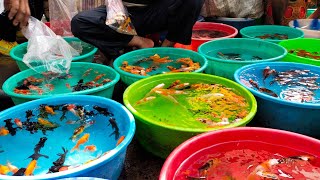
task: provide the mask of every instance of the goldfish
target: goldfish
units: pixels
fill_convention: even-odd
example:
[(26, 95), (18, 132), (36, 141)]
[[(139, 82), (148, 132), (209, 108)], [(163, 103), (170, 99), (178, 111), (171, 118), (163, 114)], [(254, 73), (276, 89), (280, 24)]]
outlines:
[(20, 120), (21, 119), (15, 118), (17, 119), (14, 119), (15, 124), (19, 127), (22, 128), (23, 126)]
[(72, 152), (75, 150), (79, 150), (79, 147), (80, 145), (85, 143), (89, 140), (90, 134), (86, 133), (88, 134), (83, 135), (78, 141), (75, 146), (71, 149), (71, 153)]
[(208, 171), (212, 168), (217, 167), (219, 163), (219, 160), (217, 159), (212, 159), (208, 161), (198, 169), (200, 176), (202, 176), (206, 177), (208, 173)]
[(66, 83), (66, 87), (69, 89), (71, 89), (71, 87), (69, 83)]
[(92, 81), (96, 81), (95, 82), (99, 80), (104, 76), (107, 74), (101, 74), (97, 76), (96, 76), (94, 80)]
[(72, 136), (69, 138), (73, 140), (77, 138), (78, 134), (79, 135), (84, 131), (85, 127), (86, 126), (82, 125), (81, 126), (75, 129)]
[(34, 171), (37, 166), (37, 160), (32, 160), (27, 167), (24, 174), (25, 176), (29, 176), (33, 174)]
[(68, 170), (69, 168), (69, 166), (62, 166), (59, 170), (59, 172)]
[(52, 128), (57, 127), (57, 125), (49, 121), (42, 118), (38, 118), (38, 122), (42, 125), (46, 127), (51, 127)]
[(0, 130), (0, 136), (5, 136), (9, 134), (9, 129), (8, 131), (5, 127), (1, 127)]
[(7, 162), (7, 166), (12, 173), (14, 174), (19, 170), (16, 166), (12, 165), (8, 160)]
[(0, 163), (0, 175), (5, 175), (9, 173), (10, 171), (9, 167), (8, 167), (4, 165), (1, 165)]
[(89, 151), (93, 152), (97, 150), (96, 146), (94, 145), (89, 145), (85, 147), (84, 151)]
[(50, 92), (51, 91), (54, 89), (54, 85), (52, 84), (45, 84), (46, 87), (49, 88)]
[(93, 69), (91, 68), (87, 70), (86, 70), (83, 75), (82, 77), (88, 76)]
[(53, 109), (49, 106), (45, 106), (45, 111), (50, 114), (52, 115), (56, 114)]
[(75, 115), (77, 116), (77, 112), (75, 111), (76, 105), (72, 104), (68, 104), (70, 105), (67, 105), (67, 109)]
[(121, 136), (117, 142), (116, 146), (118, 146), (120, 143), (121, 145), (121, 143), (125, 138), (125, 136)]

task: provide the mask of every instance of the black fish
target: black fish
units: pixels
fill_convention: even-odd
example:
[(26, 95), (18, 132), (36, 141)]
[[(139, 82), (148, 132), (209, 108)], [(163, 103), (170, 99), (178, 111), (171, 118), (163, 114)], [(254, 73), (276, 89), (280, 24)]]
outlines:
[(61, 121), (66, 118), (66, 115), (65, 115), (68, 111), (68, 106), (66, 105), (65, 104), (62, 108), (62, 116), (60, 117), (60, 121)]
[(13, 128), (13, 124), (14, 125), (11, 121), (13, 119), (7, 119), (3, 121), (6, 123), (5, 126), (9, 132), (12, 136), (16, 135), (16, 129), (18, 128)]
[(33, 160), (38, 160), (40, 157), (49, 158), (49, 156), (40, 154), (38, 153), (34, 153), (34, 154), (28, 157), (29, 158), (31, 158)]
[(42, 148), (43, 148), (45, 143), (47, 140), (47, 138), (46, 137), (42, 137), (42, 139), (41, 137), (38, 143), (38, 145), (37, 143), (34, 149), (34, 152), (38, 152), (39, 153), (41, 149)]
[(115, 131), (108, 136), (116, 135), (115, 136), (116, 141), (118, 138), (119, 140), (120, 135), (119, 130), (119, 128), (116, 122), (115, 118), (111, 117), (110, 117), (108, 126), (111, 125), (113, 130)]
[(20, 168), (17, 172), (12, 175), (15, 176), (24, 176), (24, 174), (26, 170), (26, 168)]
[(64, 167), (62, 166), (51, 166), (47, 174), (52, 173), (54, 173), (59, 172), (60, 168)]
[(56, 154), (61, 157), (54, 162), (52, 163), (56, 166), (63, 166), (63, 165), (65, 161), (66, 155), (68, 152), (68, 150), (67, 150), (63, 147), (62, 146), (63, 154), (59, 153), (60, 154)]
[(82, 79), (81, 78), (75, 86), (73, 86), (73, 91), (72, 89), (73, 92), (85, 90), (90, 88), (88, 87), (90, 86), (84, 85), (84, 80)]
[(26, 117), (28, 122), (33, 116), (34, 116), (32, 110), (27, 110), (26, 113)]
[(98, 111), (99, 114), (102, 114), (106, 116), (111, 116), (109, 115), (113, 116), (114, 115), (110, 112), (109, 111), (107, 108), (103, 108), (98, 106), (94, 106), (93, 109), (96, 109), (94, 110)]
[(40, 117), (46, 119), (48, 118), (49, 113), (46, 111), (45, 106), (48, 106), (45, 104), (41, 104), (39, 107), (39, 112), (38, 117)]

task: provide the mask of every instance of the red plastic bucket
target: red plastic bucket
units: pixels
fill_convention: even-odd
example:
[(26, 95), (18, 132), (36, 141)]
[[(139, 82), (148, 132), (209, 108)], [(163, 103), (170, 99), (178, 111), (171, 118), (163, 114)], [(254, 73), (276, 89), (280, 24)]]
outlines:
[(176, 43), (174, 47), (177, 48), (189, 49), (190, 50), (197, 51), (198, 47), (202, 44), (209, 41), (217, 39), (229, 38), (233, 38), (238, 34), (238, 30), (235, 28), (231, 26), (224, 24), (220, 23), (204, 22), (195, 22), (197, 23), (193, 26), (193, 30), (208, 30), (224, 32), (224, 33), (228, 34), (227, 36), (219, 38), (210, 38), (206, 39), (202, 38), (201, 39), (197, 38), (192, 38), (191, 45), (184, 45), (177, 43)]
[[(183, 162), (183, 166), (189, 167), (188, 161), (184, 161), (197, 152), (206, 148), (210, 147), (210, 151), (216, 153), (222, 152), (226, 149), (232, 149), (236, 147), (231, 143), (241, 143), (243, 146), (257, 150), (264, 150), (270, 152), (276, 152), (282, 155), (291, 155), (295, 153), (302, 152), (319, 157), (320, 155), (320, 141), (310, 137), (286, 131), (266, 128), (242, 127), (237, 128), (214, 131), (208, 133), (204, 133), (187, 140), (175, 149), (166, 160), (162, 168), (159, 178), (159, 180), (173, 180), (176, 172)], [(230, 147), (227, 147), (228, 143), (230, 143)]]

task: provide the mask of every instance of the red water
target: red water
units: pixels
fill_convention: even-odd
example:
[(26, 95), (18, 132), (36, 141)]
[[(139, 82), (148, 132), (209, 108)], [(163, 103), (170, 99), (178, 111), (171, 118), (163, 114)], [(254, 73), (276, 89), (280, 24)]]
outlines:
[[(192, 177), (197, 180), (203, 179), (222, 180), (252, 180), (273, 179), (271, 178), (264, 178), (258, 175), (259, 168), (257, 166), (261, 165), (271, 159), (276, 159), (278, 160), (292, 156), (308, 155), (307, 153), (281, 146), (268, 144), (260, 142), (251, 142), (248, 141), (244, 142), (236, 142), (221, 144), (207, 148), (197, 152), (182, 163), (175, 175), (174, 180), (184, 180), (192, 179)], [(271, 174), (279, 179), (301, 179), (320, 180), (320, 162), (318, 158), (316, 158), (309, 161), (297, 160), (289, 159), (281, 164), (270, 166), (270, 168), (263, 168), (263, 175)], [(198, 170), (211, 160), (213, 162), (206, 172)]]

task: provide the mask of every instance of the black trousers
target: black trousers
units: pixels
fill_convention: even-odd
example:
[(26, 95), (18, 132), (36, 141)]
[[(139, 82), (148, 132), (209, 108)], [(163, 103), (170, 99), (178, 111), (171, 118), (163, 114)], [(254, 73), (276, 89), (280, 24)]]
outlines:
[[(16, 33), (18, 29), (18, 27), (13, 26), (12, 21), (11, 22), (8, 18), (8, 13), (10, 12), (5, 12), (0, 15), (0, 39), (3, 39), (7, 41), (12, 42), (16, 41)], [(29, 0), (29, 5), (31, 13), (31, 17), (32, 16), (40, 20), (41, 20), (44, 10), (43, 0)]]
[[(200, 13), (204, 0), (155, 0), (153, 4), (145, 7), (129, 7), (128, 11), (134, 26), (139, 36), (144, 36), (146, 35), (164, 31), (168, 31), (166, 38), (171, 41), (183, 44), (191, 44), (192, 28)], [(113, 58), (118, 55), (118, 50), (125, 48), (134, 36), (118, 33), (106, 25), (105, 24), (106, 16), (107, 18), (106, 6), (101, 6), (95, 9), (81, 12), (72, 19), (71, 26), (72, 32), (76, 37), (97, 47), (106, 57)]]

